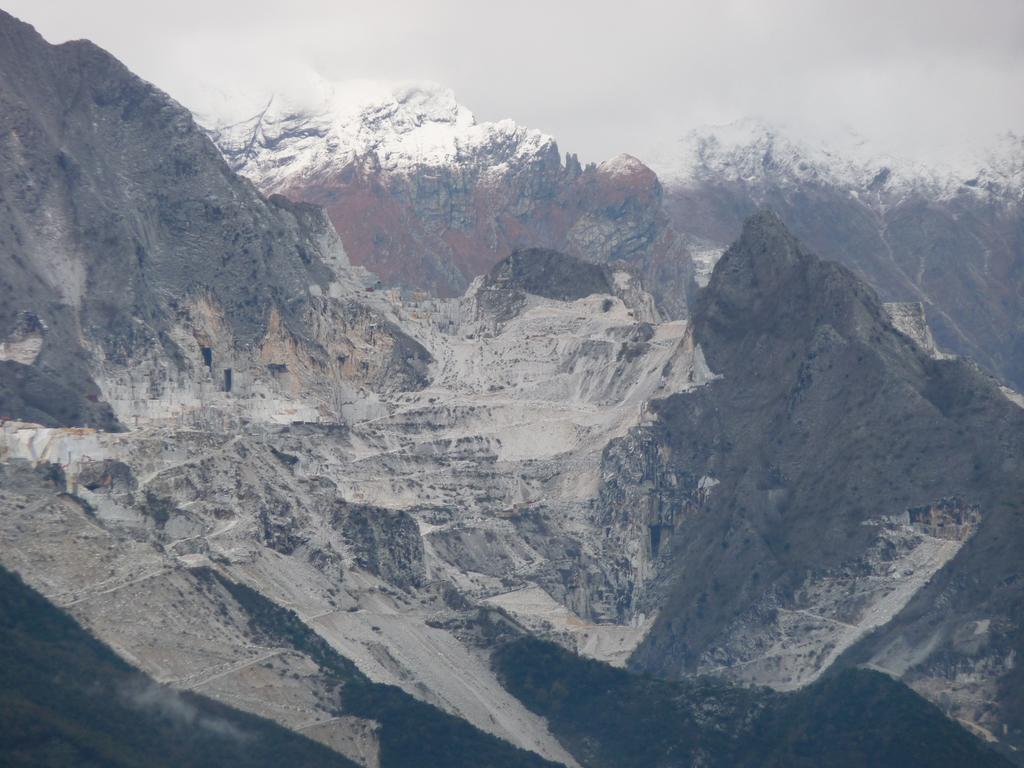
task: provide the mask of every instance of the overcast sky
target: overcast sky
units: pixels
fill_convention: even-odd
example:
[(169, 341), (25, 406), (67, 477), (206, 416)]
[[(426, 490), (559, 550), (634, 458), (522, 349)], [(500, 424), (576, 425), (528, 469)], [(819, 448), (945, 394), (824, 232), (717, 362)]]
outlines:
[(938, 157), (942, 151), (978, 147), (1000, 131), (1024, 132), (1024, 0), (769, 0), (583, 1), (317, 0), (176, 0), (158, 3), (123, 0), (0, 0), (0, 4), (54, 42), (85, 37), (105, 47), (137, 72), (193, 109), (210, 110), (216, 91), (249, 96), (299, 88), (312, 70), (332, 79), (433, 80), (449, 86), (482, 119), (511, 118), (555, 135), (561, 147), (591, 161), (643, 148), (696, 126), (754, 116), (784, 125), (803, 137), (830, 137), (854, 129), (885, 151)]

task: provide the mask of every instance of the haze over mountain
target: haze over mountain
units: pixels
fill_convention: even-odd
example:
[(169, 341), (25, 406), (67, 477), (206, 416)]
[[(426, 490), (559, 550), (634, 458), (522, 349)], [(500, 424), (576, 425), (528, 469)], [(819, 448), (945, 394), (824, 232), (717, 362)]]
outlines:
[(921, 165), (894, 156), (878, 156), (862, 145), (844, 151), (797, 142), (772, 126), (749, 120), (729, 126), (695, 132), (653, 154), (653, 165), (665, 186), (665, 207), (676, 228), (689, 236), (690, 247), (703, 272), (738, 234), (743, 220), (763, 205), (775, 209), (802, 239), (819, 252), (832, 254), (875, 287), (885, 301), (921, 302), (940, 349), (970, 357), (1018, 389), (1024, 388), (1024, 185), (1024, 136), (1008, 134), (996, 145), (957, 160), (956, 164)]
[[(143, 764), (170, 731), (164, 707), (122, 715), (155, 730), (152, 744), (101, 715), (134, 705), (117, 697), (118, 680), (246, 732), (299, 760), (329, 752), (360, 766), (848, 765), (1008, 764), (1024, 755), (1024, 704), (1021, 699), (1024, 400), (1008, 386), (1019, 369), (1020, 147), (966, 179), (912, 173), (819, 155), (760, 126), (693, 137), (694, 154), (671, 153), (656, 172), (629, 154), (585, 166), (544, 133), (507, 121), (479, 121), (445, 89), (426, 84), (355, 92), (327, 85), (316, 108), (293, 109), (282, 96), (244, 122), (200, 127), (188, 110), (89, 41), (51, 45), (25, 23), (0, 12), (0, 547), (4, 697), (21, 715), (0, 742), (3, 759), (73, 765), (78, 754), (125, 755)], [(236, 747), (215, 733), (208, 754)], [(185, 762), (204, 742), (178, 741)], [(32, 663), (29, 675), (8, 668), (16, 657)]]
[(97, 0), (86, 6), (71, 0), (11, 0), (7, 9), (34, 22), (53, 41), (89, 37), (196, 112), (233, 123), (255, 114), (273, 93), (315, 93), (314, 80), (430, 80), (450, 86), (486, 122), (510, 117), (551, 134), (585, 163), (602, 161), (625, 151), (641, 158), (652, 142), (671, 140), (700, 125), (727, 123), (752, 115), (786, 126), (797, 138), (834, 140), (852, 128), (881, 150), (936, 164), (952, 150), (988, 145), (995, 136), (1024, 126), (1024, 105), (1012, 96), (1024, 90), (1024, 54), (1019, 43), (1024, 11), (1016, 0), (985, 0), (970, 5), (952, 0), (906, 0), (896, 5), (878, 0), (834, 0), (826, 5), (811, 1), (688, 0), (677, 4), (640, 0), (627, 8), (608, 0), (550, 3), (526, 0), (513, 11), (498, 3), (481, 3), (470, 14), (459, 0), (435, 0), (429, 3), (301, 0), (284, 12), (277, 4), (187, 1), (146, 7), (123, 0)]

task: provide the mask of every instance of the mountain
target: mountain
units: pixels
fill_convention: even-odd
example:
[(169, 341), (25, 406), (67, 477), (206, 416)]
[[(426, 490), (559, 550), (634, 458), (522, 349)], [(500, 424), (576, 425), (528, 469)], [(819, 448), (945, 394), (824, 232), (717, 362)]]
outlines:
[(0, 19), (0, 135), (0, 249), (0, 415), (54, 425), (129, 426), (144, 406), (173, 414), (198, 401), (202, 389), (231, 393), (260, 392), (265, 411), (329, 410), (332, 398), (319, 371), (331, 370), (334, 384), (353, 392), (362, 386), (416, 387), (421, 383), (426, 354), (384, 319), (350, 297), (362, 291), (363, 273), (348, 267), (344, 251), (321, 210), (277, 197), (268, 199), (233, 174), (187, 111), (86, 40), (51, 47), (30, 27), (5, 14)]
[(447, 298), (461, 294), (472, 280), (519, 247), (548, 247), (598, 263), (624, 260), (637, 268), (666, 315), (680, 318), (685, 312), (693, 270), (687, 251), (662, 210), (662, 188), (652, 171), (628, 154), (584, 168), (572, 154), (563, 159), (553, 138), (509, 121), (480, 122), (445, 89), (429, 83), (363, 86), (319, 82), (318, 97), (300, 105), (275, 96), (260, 114), (234, 125), (214, 126), (210, 133), (233, 169), (252, 180), (262, 191), (324, 206), (352, 260), (379, 275), (386, 282), (419, 288)]
[[(88, 41), (49, 46), (28, 24), (0, 15), (0, 72), (3, 241), (0, 245), (3, 469), (0, 559), (128, 661), (164, 685), (202, 693), (300, 732), (363, 764), (375, 763), (392, 748), (379, 729), (395, 707), (379, 700), (379, 719), (339, 713), (327, 680), (310, 661), (262, 638), (241, 606), (194, 569), (219, 564), (289, 606), (304, 593), (327, 623), (341, 616), (346, 647), (378, 681), (401, 682), (421, 697), (423, 726), (439, 734), (441, 750), (458, 748), (462, 733), (480, 748), (465, 749), (466, 759), (491, 753), (499, 763), (544, 764), (506, 741), (573, 763), (538, 719), (505, 694), (468, 645), (425, 621), (446, 604), (440, 584), (423, 585), (423, 546), (415, 520), (404, 510), (359, 503), (346, 482), (326, 466), (295, 466), (300, 457), (270, 435), (295, 429), (300, 455), (317, 462), (318, 445), (342, 446), (356, 468), (365, 446), (348, 442), (346, 422), (373, 422), (423, 387), (433, 361), (428, 350), (399, 328), (398, 307), (373, 288), (377, 278), (349, 265), (331, 224), (319, 208), (263, 195), (228, 168), (219, 152), (187, 111)], [(384, 623), (423, 668), (437, 663), (418, 643), (444, 650), (455, 673), (430, 686), (403, 666), (377, 637)], [(387, 625), (410, 600), (388, 580), (420, 589), (420, 610)], [(24, 465), (54, 469), (53, 484), (23, 474)]]
[[(361, 762), (384, 748), (375, 735), (376, 717), (336, 714), (319, 675), (253, 628), (246, 612), (199, 574), (205, 567), (292, 611), (308, 632), (315, 632), (374, 682), (398, 686), (408, 694), (551, 761), (577, 765), (541, 719), (505, 691), (488, 664), (493, 641), (504, 634), (535, 630), (622, 664), (649, 624), (615, 621), (620, 581), (634, 566), (608, 550), (618, 546), (590, 521), (590, 498), (600, 484), (601, 450), (610, 439), (639, 422), (644, 401), (657, 392), (698, 387), (704, 375), (699, 351), (687, 345), (683, 322), (653, 323), (653, 301), (630, 272), (599, 267), (566, 255), (535, 250), (519, 252), (480, 278), (461, 300), (411, 300), (372, 293), (431, 354), (430, 386), (414, 391), (382, 391), (344, 408), (345, 419), (277, 424), (270, 419), (244, 421), (169, 417), (148, 409), (127, 434), (6, 422), (0, 433), (8, 473), (3, 481), (0, 559), (127, 658), (161, 682), (227, 701), (316, 738)], [(49, 488), (23, 475), (23, 466), (50, 461), (63, 473)], [(259, 416), (243, 396), (237, 395), (237, 408)]]
[[(557, 157), (559, 194), (594, 193), (611, 218), (573, 243), (525, 234), (530, 244), (480, 257), (459, 297), (392, 288), (349, 259), (329, 217), (313, 205), (262, 192), (235, 172), (187, 111), (88, 42), (49, 46), (28, 25), (0, 16), (3, 194), (0, 464), (0, 562), (139, 672), (182, 695), (193, 693), (282, 725), (367, 768), (408, 763), (583, 766), (595, 755), (516, 691), (492, 661), (507, 641), (534, 635), (586, 657), (671, 679), (703, 672), (789, 690), (817, 684), (809, 709), (846, 701), (823, 677), (848, 666), (881, 666), (1007, 750), (1019, 742), (1015, 558), (1021, 412), (993, 382), (965, 362), (938, 355), (918, 305), (887, 306), (849, 271), (813, 257), (770, 214), (754, 218), (693, 305), (682, 283), (655, 279), (663, 262), (690, 272), (650, 171), (628, 157), (587, 171)], [(412, 147), (446, 147), (452, 126), (490, 143), (494, 130), (415, 117), (435, 101), (428, 95), (385, 98), (380, 125), (400, 124), (397, 140), (357, 156), (394, 159)], [(396, 162), (379, 180), (427, 184), (424, 165)], [(902, 689), (859, 675), (868, 703)], [(623, 235), (641, 218), (669, 240)]]
[(676, 228), (690, 238), (688, 243), (706, 278), (712, 261), (739, 235), (743, 221), (761, 206), (773, 208), (800, 239), (815, 251), (834, 257), (872, 285), (885, 301), (923, 303), (938, 345), (945, 351), (968, 356), (1017, 389), (1024, 388), (1024, 258), (1024, 144), (1019, 136), (1007, 135), (1000, 144), (978, 157), (951, 158), (948, 167), (930, 167), (873, 153), (866, 142), (853, 141), (838, 149), (794, 140), (777, 128), (748, 119), (732, 125), (695, 131), (677, 142), (652, 151), (649, 162), (665, 186), (665, 207)]
[[(1013, 657), (1022, 637), (1018, 545), (1022, 538), (1024, 411), (1005, 396), (995, 381), (966, 361), (932, 356), (894, 326), (878, 295), (842, 265), (817, 259), (791, 235), (773, 213), (761, 213), (745, 223), (741, 238), (721, 257), (693, 313), (693, 336), (715, 377), (702, 388), (651, 402), (655, 418), (606, 450), (602, 517), (611, 525), (648, 525), (659, 566), (639, 605), (661, 602), (657, 620), (629, 661), (632, 668), (668, 678), (704, 671), (786, 690), (806, 685), (849, 658), (888, 671), (946, 707), (947, 711), (1016, 745), (1022, 736)], [(627, 463), (638, 445), (648, 511), (635, 520), (636, 501), (613, 470)]]

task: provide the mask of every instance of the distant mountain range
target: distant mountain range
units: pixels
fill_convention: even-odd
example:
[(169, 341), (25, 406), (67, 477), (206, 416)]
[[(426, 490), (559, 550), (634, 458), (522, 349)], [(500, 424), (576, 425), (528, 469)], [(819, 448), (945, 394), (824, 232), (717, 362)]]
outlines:
[(960, 160), (951, 169), (930, 168), (872, 154), (867, 146), (854, 147), (846, 153), (793, 141), (777, 130), (753, 120), (695, 133), (653, 155), (653, 165), (665, 187), (665, 207), (676, 228), (689, 236), (690, 248), (704, 271), (728, 243), (735, 239), (745, 218), (765, 205), (777, 211), (793, 232), (813, 249), (845, 264), (875, 287), (884, 300), (922, 303), (940, 349), (968, 356), (1019, 390), (1024, 384), (1024, 138), (1010, 135), (998, 146), (972, 160)]
[(741, 221), (763, 205), (775, 209), (799, 237), (820, 252), (832, 255), (871, 283), (887, 301), (922, 302), (940, 348), (972, 358), (1018, 389), (1024, 389), (1024, 234), (1024, 138), (1010, 135), (988, 153), (938, 169), (874, 153), (867, 144), (848, 141), (842, 150), (801, 142), (755, 119), (698, 131), (649, 152), (648, 165), (627, 156), (582, 169), (571, 154), (562, 163), (554, 138), (508, 121), (480, 124), (449, 90), (428, 83), (353, 87), (320, 82), (320, 101), (298, 107), (276, 96), (260, 114), (235, 125), (213, 127), (211, 134), (234, 169), (252, 179), (260, 189), (325, 206), (351, 258), (387, 280), (451, 296), (517, 247), (541, 245), (601, 261), (621, 259), (641, 265), (646, 284), (669, 316), (686, 314), (678, 295), (692, 296), (691, 274), (704, 283), (716, 258), (739, 233)]
[(323, 205), (339, 233), (350, 259), (378, 274), (384, 281), (425, 289), (441, 296), (459, 296), (472, 281), (518, 247), (550, 247), (596, 262), (624, 261), (637, 267), (669, 316), (685, 315), (692, 269), (686, 249), (662, 208), (662, 189), (653, 172), (634, 158), (623, 156), (585, 169), (572, 154), (563, 159), (554, 138), (507, 120), (482, 124), (444, 88), (422, 83), (355, 91), (324, 83), (322, 100), (315, 106), (294, 107), (275, 97), (260, 114), (235, 125), (211, 127), (210, 133), (233, 169), (252, 179), (261, 190)]

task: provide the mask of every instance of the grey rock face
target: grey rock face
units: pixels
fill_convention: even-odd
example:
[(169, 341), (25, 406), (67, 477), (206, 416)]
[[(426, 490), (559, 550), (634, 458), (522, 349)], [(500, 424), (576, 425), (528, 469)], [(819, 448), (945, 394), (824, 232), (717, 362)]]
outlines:
[(389, 510), (361, 505), (342, 504), (332, 515), (332, 525), (343, 531), (344, 536), (351, 545), (357, 564), (400, 588), (418, 587), (425, 583), (425, 574), (423, 542), (416, 520), (404, 510)]
[(605, 532), (607, 552), (620, 552), (617, 562), (609, 563), (609, 580), (615, 588), (596, 596), (594, 609), (596, 614), (622, 622), (639, 613), (655, 613), (663, 596), (660, 578), (673, 559), (674, 550), (679, 546), (672, 533), (701, 508), (710, 478), (701, 479), (666, 459), (661, 447), (657, 431), (647, 426), (639, 426), (624, 437), (610, 442), (602, 457), (603, 480), (595, 506), (595, 521)]
[[(265, 199), (247, 182), (234, 175), (188, 112), (90, 42), (78, 41), (51, 47), (29, 26), (3, 13), (0, 17), (0, 295), (0, 339), (16, 336), (27, 312), (47, 329), (37, 356), (30, 364), (5, 359), (2, 371), (3, 415), (61, 424), (88, 422), (110, 427), (115, 422), (96, 385), (149, 359), (149, 380), (196, 379), (201, 372), (200, 347), (214, 348), (220, 361), (233, 356), (252, 365), (266, 350), (268, 332), (275, 331), (324, 365), (327, 350), (341, 341), (331, 327), (315, 318), (332, 308), (313, 301), (314, 294), (325, 295), (347, 261), (323, 211), (278, 197)], [(375, 365), (348, 377), (365, 381), (379, 373)], [(393, 337), (402, 335), (392, 328), (382, 330)]]
[(486, 289), (516, 290), (560, 301), (571, 301), (595, 294), (610, 294), (614, 292), (607, 268), (546, 249), (533, 248), (514, 252), (489, 272), (482, 285)]
[(108, 429), (117, 429), (120, 425), (108, 404), (99, 402), (99, 390), (91, 380), (79, 377), (74, 370), (62, 369), (57, 370), (26, 365), (11, 361), (1, 361), (0, 366), (0, 418), (18, 418), (50, 426), (75, 425), (92, 425)]
[(895, 327), (917, 343), (920, 348), (936, 358), (942, 355), (936, 345), (927, 320), (923, 303), (919, 302), (892, 302), (884, 304), (886, 311)]
[(561, 301), (570, 301), (596, 294), (610, 295), (614, 292), (610, 270), (606, 266), (593, 264), (557, 251), (538, 248), (532, 248), (517, 251), (496, 265), (474, 285), (471, 294), (474, 298), (479, 317), (499, 323), (509, 320), (522, 310), (529, 295)]
[(129, 466), (121, 461), (107, 459), (83, 464), (77, 475), (77, 483), (91, 492), (104, 492), (112, 494), (130, 493), (137, 488), (137, 481)]
[[(631, 337), (624, 340), (623, 355), (641, 353), (643, 343), (649, 341), (653, 333), (653, 324), (663, 319), (651, 294), (642, 288), (642, 276), (635, 267), (625, 262), (595, 263), (562, 252), (540, 248), (530, 248), (516, 251), (498, 263), (486, 274), (476, 279), (462, 302), (475, 319), (495, 332), (507, 322), (539, 301), (573, 302), (595, 296), (602, 297), (600, 306), (603, 313), (613, 312), (619, 298), (631, 317), (642, 324), (630, 331)], [(567, 359), (565, 364), (567, 373), (574, 363)], [(603, 344), (594, 340), (598, 348)]]
[[(852, 656), (891, 670), (928, 695), (945, 686), (951, 712), (1007, 733), (1010, 744), (1024, 731), (1006, 684), (1014, 672), (1005, 655), (1024, 631), (1017, 608), (1022, 598), (1014, 553), (1024, 538), (1021, 510), (1024, 413), (1005, 398), (992, 380), (965, 362), (932, 358), (892, 325), (877, 295), (844, 267), (813, 257), (772, 214), (760, 214), (746, 223), (742, 238), (724, 254), (699, 302), (692, 326), (712, 370), (723, 377), (696, 391), (653, 403), (658, 461), (678, 477), (711, 476), (720, 481), (671, 528), (671, 585), (656, 624), (633, 658), (634, 667), (666, 676), (713, 670), (785, 688), (806, 683), (850, 647)], [(987, 701), (983, 713), (958, 681), (955, 667), (941, 662), (954, 652)], [(981, 620), (989, 633), (972, 646), (959, 639), (959, 626)], [(656, 520), (649, 511), (640, 522)]]

